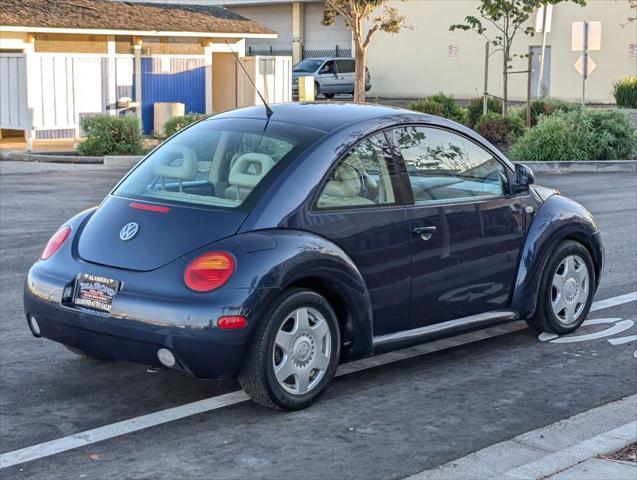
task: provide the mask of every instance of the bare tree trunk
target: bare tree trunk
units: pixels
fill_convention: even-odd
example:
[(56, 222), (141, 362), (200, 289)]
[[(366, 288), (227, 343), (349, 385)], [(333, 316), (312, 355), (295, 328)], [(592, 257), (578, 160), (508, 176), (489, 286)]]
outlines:
[(503, 54), (503, 92), (502, 111), (502, 115), (506, 116), (508, 111), (508, 104), (507, 106), (508, 100), (508, 49), (504, 47)]
[(366, 80), (366, 48), (358, 42), (355, 42), (355, 69), (354, 92), (353, 101), (357, 103), (364, 103), (366, 91), (365, 92)]

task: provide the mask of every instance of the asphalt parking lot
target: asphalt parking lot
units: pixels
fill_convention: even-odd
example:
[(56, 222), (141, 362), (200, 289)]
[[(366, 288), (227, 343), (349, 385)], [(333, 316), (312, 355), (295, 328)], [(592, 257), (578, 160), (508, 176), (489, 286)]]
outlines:
[[(405, 358), (338, 377), (319, 403), (304, 411), (292, 413), (275, 412), (245, 401), (1, 469), (1, 478), (187, 478), (197, 476), (225, 479), (264, 478), (396, 479), (430, 468), (484, 447), (637, 392), (637, 341), (611, 342), (604, 332), (613, 327), (615, 340), (637, 335), (637, 315), (637, 301), (627, 301), (625, 295), (637, 291), (637, 174), (608, 174), (538, 176), (537, 183), (558, 188), (590, 209), (601, 224), (607, 255), (606, 269), (596, 300), (624, 298), (608, 304), (599, 303), (588, 319), (599, 320), (583, 327), (576, 338), (541, 341), (530, 329), (517, 327), (487, 338)], [(98, 362), (77, 357), (60, 345), (31, 336), (22, 312), (22, 288), (27, 270), (53, 231), (74, 213), (98, 203), (125, 171), (102, 167), (1, 162), (0, 169), (0, 453), (4, 454), (92, 429), (128, 419), (236, 391), (238, 384), (197, 379), (174, 371), (148, 372), (143, 365)]]

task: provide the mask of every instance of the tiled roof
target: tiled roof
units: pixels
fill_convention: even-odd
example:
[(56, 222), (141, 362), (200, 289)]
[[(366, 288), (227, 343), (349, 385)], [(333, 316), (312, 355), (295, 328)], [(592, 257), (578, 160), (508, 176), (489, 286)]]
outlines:
[(219, 6), (183, 5), (152, 3), (139, 3), (104, 0), (0, 0), (0, 25), (5, 26), (64, 28), (137, 31), (218, 33), (249, 34), (273, 34), (273, 31), (255, 22)]

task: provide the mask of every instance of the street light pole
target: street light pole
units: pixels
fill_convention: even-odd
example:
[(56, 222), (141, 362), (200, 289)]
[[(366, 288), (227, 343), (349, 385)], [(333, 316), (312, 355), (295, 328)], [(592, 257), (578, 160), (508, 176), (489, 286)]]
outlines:
[(542, 29), (543, 37), (541, 49), (539, 68), (539, 75), (536, 95), (540, 97), (542, 92), (542, 88), (544, 71), (544, 62), (546, 49), (547, 31), (548, 2), (544, 1), (542, 8)]

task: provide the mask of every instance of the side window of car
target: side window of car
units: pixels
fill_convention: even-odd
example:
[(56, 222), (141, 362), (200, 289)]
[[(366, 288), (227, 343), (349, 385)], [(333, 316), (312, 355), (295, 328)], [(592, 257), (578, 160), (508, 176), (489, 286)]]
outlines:
[(321, 68), (319, 72), (319, 74), (334, 74), (336, 73), (335, 66), (335, 62), (333, 61), (327, 61)]
[(504, 166), (486, 150), (470, 140), (459, 135), (445, 130), (434, 128), (412, 126), (395, 129), (396, 140), (406, 165), (414, 198), (416, 204), (462, 200), (503, 195), (506, 191), (507, 178)]
[(339, 74), (343, 74), (354, 73), (355, 69), (355, 64), (353, 60), (339, 60), (337, 61), (338, 71)]
[(384, 136), (381, 134), (372, 136), (360, 143), (347, 154), (340, 162), (337, 168), (331, 172), (319, 196), (316, 207), (320, 209), (354, 207), (365, 207), (377, 205), (387, 205), (397, 203), (389, 168), (391, 153)]

